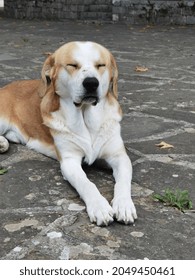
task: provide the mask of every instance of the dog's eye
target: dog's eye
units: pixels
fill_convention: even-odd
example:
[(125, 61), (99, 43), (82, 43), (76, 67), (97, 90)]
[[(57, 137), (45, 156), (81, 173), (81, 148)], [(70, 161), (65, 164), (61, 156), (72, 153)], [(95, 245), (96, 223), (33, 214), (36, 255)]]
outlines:
[(78, 65), (76, 64), (67, 64), (67, 66), (77, 69), (78, 67)]
[(98, 64), (97, 67), (98, 69), (106, 66), (105, 64)]

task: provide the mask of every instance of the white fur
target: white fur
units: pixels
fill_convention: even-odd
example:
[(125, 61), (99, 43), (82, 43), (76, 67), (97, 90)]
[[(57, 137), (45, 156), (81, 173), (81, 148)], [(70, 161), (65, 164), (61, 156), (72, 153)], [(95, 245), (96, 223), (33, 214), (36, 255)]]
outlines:
[[(131, 198), (131, 186), (132, 170), (131, 163), (125, 151), (124, 145), (120, 135), (120, 127), (119, 123), (121, 118), (116, 105), (110, 104), (106, 96), (109, 87), (108, 70), (107, 68), (101, 76), (95, 66), (95, 62), (100, 59), (100, 55), (97, 49), (94, 49), (92, 43), (78, 43), (78, 47), (73, 54), (74, 60), (83, 66), (72, 77), (65, 68), (61, 70), (57, 82), (58, 94), (63, 97), (60, 100), (60, 110), (56, 112), (52, 113), (53, 119), (50, 125), (55, 128), (54, 141), (57, 148), (60, 152), (61, 158), (61, 168), (64, 178), (72, 184), (86, 204), (87, 210), (90, 220), (98, 225), (106, 225), (113, 221), (114, 216), (118, 220), (127, 224), (133, 222), (137, 217), (135, 208)], [(90, 182), (83, 170), (81, 164), (83, 158), (88, 164), (92, 164), (97, 158), (102, 158), (106, 160), (113, 169), (113, 173), (116, 183), (111, 207), (107, 201), (100, 193), (94, 184)], [(80, 108), (75, 107), (74, 102), (79, 102), (84, 90), (82, 85), (83, 81), (86, 77), (96, 77), (99, 82), (98, 95), (101, 101), (95, 106), (87, 105)]]
[(53, 146), (47, 145), (47, 146), (40, 141), (38, 140), (33, 139), (29, 139), (29, 140), (26, 144), (26, 145), (28, 148), (36, 150), (36, 151), (45, 155), (52, 158), (57, 159), (57, 156), (55, 150)]
[[(68, 130), (60, 130), (55, 133), (54, 138), (55, 144), (61, 155), (61, 168), (64, 178), (72, 184), (85, 202), (87, 207), (87, 211), (91, 221), (97, 223), (97, 225), (108, 224), (113, 221), (113, 217), (116, 216), (117, 220), (127, 224), (132, 223), (137, 216), (135, 208), (131, 198), (131, 182), (132, 172), (131, 163), (126, 153), (120, 134), (120, 128), (118, 120), (120, 116), (107, 114), (110, 110), (103, 110), (110, 106), (105, 98), (95, 107), (86, 107), (84, 110), (78, 109), (72, 104), (61, 103), (61, 112), (64, 111), (73, 118), (66, 119), (66, 126), (72, 128)], [(95, 185), (89, 181), (81, 166), (82, 157), (89, 164), (93, 163), (95, 159), (102, 158), (106, 160), (113, 169), (113, 174), (116, 182), (115, 186), (114, 195), (111, 208), (109, 204), (99, 192)], [(100, 110), (102, 118), (98, 121)], [(58, 122), (57, 112), (54, 119)], [(58, 125), (53, 124), (56, 128)]]
[(2, 135), (10, 141), (16, 143), (26, 144), (27, 140), (27, 139), (20, 131), (16, 126), (6, 121), (6, 119), (1, 118), (0, 121), (0, 135)]

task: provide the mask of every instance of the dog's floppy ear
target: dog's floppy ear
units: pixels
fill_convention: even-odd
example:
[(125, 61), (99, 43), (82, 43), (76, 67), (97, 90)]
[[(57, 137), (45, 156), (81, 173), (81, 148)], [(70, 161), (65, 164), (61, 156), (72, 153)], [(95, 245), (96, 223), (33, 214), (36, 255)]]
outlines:
[(50, 113), (55, 111), (58, 110), (59, 106), (59, 96), (56, 94), (55, 89), (55, 81), (56, 77), (55, 76), (58, 68), (54, 65), (55, 61), (54, 56), (53, 54), (49, 54), (43, 66), (41, 74), (42, 76), (42, 80), (41, 85), (39, 89), (39, 95), (42, 99), (41, 104), (41, 113), (43, 118), (44, 124), (49, 126), (50, 121), (51, 117)]
[(110, 90), (113, 96), (117, 99), (118, 97), (118, 88), (117, 84), (118, 76), (118, 71), (117, 67), (116, 62), (113, 55), (111, 54), (110, 53), (111, 59), (111, 77)]
[(52, 54), (49, 54), (43, 66), (41, 74), (42, 78), (42, 85), (39, 92), (40, 97), (42, 97), (46, 94), (47, 90), (47, 88), (51, 85), (52, 81), (52, 69), (54, 65), (54, 58)]

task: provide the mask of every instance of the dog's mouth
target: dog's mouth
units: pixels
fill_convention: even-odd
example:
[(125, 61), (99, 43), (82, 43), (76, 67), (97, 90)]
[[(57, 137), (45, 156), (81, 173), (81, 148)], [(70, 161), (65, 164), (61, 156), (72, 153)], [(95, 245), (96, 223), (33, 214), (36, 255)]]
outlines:
[(88, 95), (90, 96), (86, 96), (82, 98), (81, 102), (74, 102), (74, 104), (76, 107), (80, 107), (85, 104), (88, 105), (96, 106), (99, 101), (99, 98), (96, 96), (92, 96)]

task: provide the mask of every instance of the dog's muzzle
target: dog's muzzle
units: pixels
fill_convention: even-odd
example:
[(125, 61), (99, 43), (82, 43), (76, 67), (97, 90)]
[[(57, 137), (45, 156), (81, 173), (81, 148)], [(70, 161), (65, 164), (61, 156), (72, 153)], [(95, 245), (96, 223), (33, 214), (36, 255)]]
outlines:
[(79, 103), (75, 102), (74, 101), (75, 106), (79, 107), (80, 106), (83, 104), (87, 104), (95, 106), (99, 102), (98, 93), (97, 95), (97, 90), (99, 85), (99, 81), (94, 77), (88, 77), (84, 79), (83, 84), (84, 90), (85, 88), (85, 93), (83, 97)]

